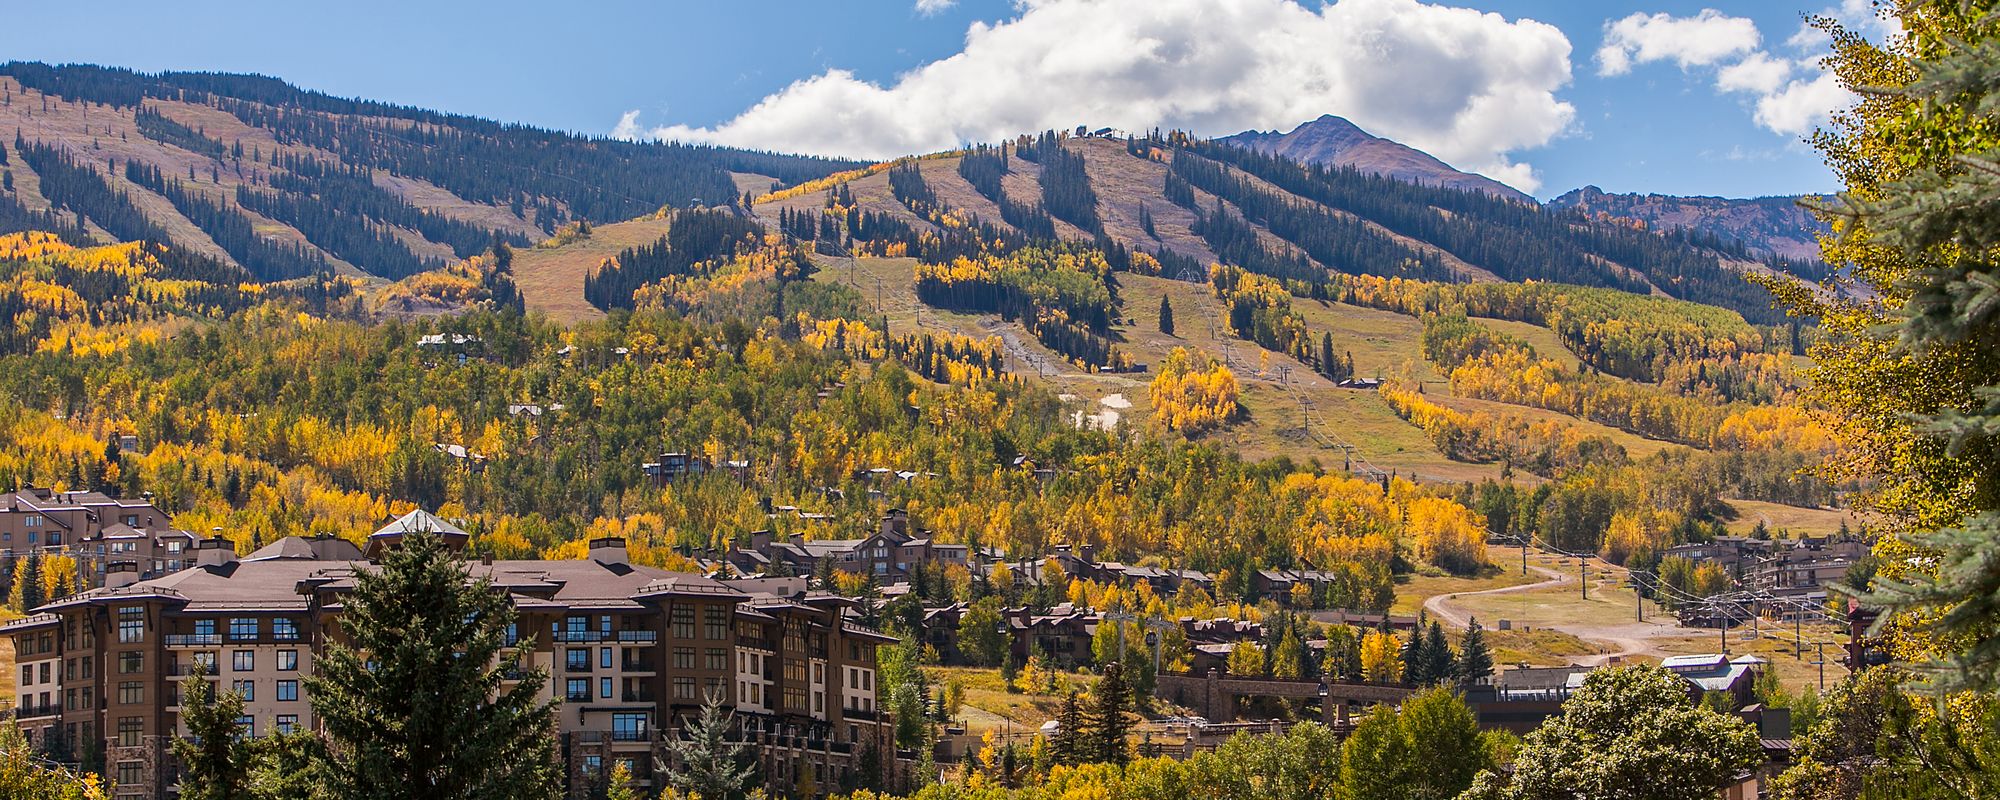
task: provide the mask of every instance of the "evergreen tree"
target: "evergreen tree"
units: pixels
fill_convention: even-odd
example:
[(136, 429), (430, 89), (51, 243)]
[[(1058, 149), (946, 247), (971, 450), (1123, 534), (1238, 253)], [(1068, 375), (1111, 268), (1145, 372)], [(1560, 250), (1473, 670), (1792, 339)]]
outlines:
[(1457, 668), (1456, 657), (1449, 644), (1440, 622), (1433, 620), (1430, 625), (1423, 646), (1423, 653), (1426, 664), (1425, 670), (1429, 685), (1436, 685), (1448, 683), (1456, 677)]
[(247, 794), (253, 757), (250, 746), (238, 721), (243, 716), (243, 698), (236, 692), (219, 693), (207, 669), (199, 667), (181, 682), (181, 719), (188, 735), (172, 741), (172, 751), (183, 767), (179, 796), (185, 800), (235, 800)]
[(1431, 683), (1432, 677), (1429, 672), (1431, 661), (1426, 650), (1425, 626), (1420, 623), (1412, 629), (1408, 639), (1404, 641), (1400, 654), (1402, 665), (1402, 679), (1405, 684), (1416, 686), (1425, 686)]
[(331, 640), (307, 683), (314, 714), (322, 724), (328, 749), (322, 765), (326, 795), (342, 800), (393, 796), (426, 800), (546, 798), (557, 792), (553, 704), (540, 698), (548, 674), (523, 662), (531, 646), (507, 647), (506, 632), (515, 615), (504, 594), (493, 590), (488, 579), (472, 580), (439, 536), (412, 535), (383, 559), (380, 569), (357, 571), (340, 623), (349, 641)]
[(1490, 677), (1493, 673), (1494, 665), (1491, 652), (1484, 641), (1483, 628), (1474, 617), (1469, 623), (1463, 637), (1457, 662), (1456, 675), (1461, 685), (1470, 686)]
[(667, 783), (675, 790), (688, 795), (717, 800), (737, 800), (744, 797), (753, 770), (743, 757), (744, 745), (729, 741), (730, 713), (722, 709), (722, 695), (712, 694), (705, 697), (700, 714), (687, 723), (682, 738), (670, 740), (665, 747), (670, 761), (655, 772), (665, 775)]
[(1175, 322), (1169, 296), (1163, 294), (1159, 311), (1159, 332), (1170, 336), (1175, 334)]
[(1083, 737), (1085, 722), (1081, 700), (1074, 690), (1066, 695), (1057, 715), (1057, 729), (1050, 741), (1050, 753), (1053, 764), (1074, 765), (1086, 762), (1085, 745)]
[(23, 613), (28, 613), (46, 603), (42, 573), (42, 559), (39, 551), (31, 551), (26, 558), (18, 563), (15, 578), (14, 594), (17, 601), (14, 606)]
[(1131, 709), (1131, 693), (1119, 662), (1114, 661), (1103, 665), (1102, 678), (1092, 690), (1092, 704), (1084, 748), (1088, 752), (1091, 761), (1124, 764), (1129, 758), (1127, 739), (1132, 724), (1125, 716)]

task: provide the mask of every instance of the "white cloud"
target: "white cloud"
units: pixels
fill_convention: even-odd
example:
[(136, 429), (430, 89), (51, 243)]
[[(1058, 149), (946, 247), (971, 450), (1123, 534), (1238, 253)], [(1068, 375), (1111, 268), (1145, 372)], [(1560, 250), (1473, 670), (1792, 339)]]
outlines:
[(928, 16), (942, 12), (956, 5), (957, 0), (916, 0), (915, 9), (920, 15)]
[(1780, 134), (1803, 136), (1826, 122), (1832, 112), (1851, 104), (1856, 97), (1839, 84), (1831, 72), (1822, 72), (1810, 79), (1789, 80), (1784, 86), (1763, 94), (1756, 102), (1755, 119), (1760, 125)]
[(1755, 50), (1760, 42), (1760, 35), (1753, 20), (1725, 15), (1713, 9), (1705, 9), (1690, 17), (1674, 17), (1665, 13), (1652, 14), (1636, 13), (1606, 24), (1604, 43), (1597, 52), (1600, 75), (1613, 76), (1627, 73), (1633, 65), (1671, 59), (1683, 69), (1710, 65)]
[[(1673, 60), (1684, 70), (1713, 67), (1713, 83), (1717, 91), (1749, 95), (1753, 118), (1758, 125), (1780, 135), (1803, 136), (1826, 122), (1833, 112), (1852, 103), (1856, 99), (1822, 68), (1816, 55), (1795, 59), (1773, 54), (1758, 47), (1761, 37), (1753, 20), (1724, 16), (1710, 8), (1690, 17), (1637, 13), (1606, 24), (1606, 42), (1597, 54), (1601, 75), (1621, 75), (1640, 63)], [(1868, 26), (1877, 33), (1882, 20), (1870, 16), (1868, 0), (1843, 0), (1842, 6), (1821, 12), (1851, 25)], [(1825, 36), (1809, 26), (1788, 40), (1788, 45), (1801, 50), (1824, 44)]]
[(1512, 154), (1548, 143), (1569, 125), (1575, 109), (1554, 94), (1570, 81), (1570, 43), (1558, 29), (1546, 23), (1404, 0), (1339, 0), (1311, 10), (1292, 0), (1020, 0), (1014, 20), (969, 26), (962, 52), (908, 71), (886, 86), (838, 69), (798, 81), (716, 127), (662, 126), (641, 132), (635, 118), (622, 119), (616, 133), (809, 153), (884, 158), (1081, 124), (1140, 130), (1160, 126), (1219, 136), (1247, 129), (1287, 128), (1328, 113), (1344, 116), (1365, 128), (1531, 192), (1538, 186), (1530, 165), (1515, 162)]

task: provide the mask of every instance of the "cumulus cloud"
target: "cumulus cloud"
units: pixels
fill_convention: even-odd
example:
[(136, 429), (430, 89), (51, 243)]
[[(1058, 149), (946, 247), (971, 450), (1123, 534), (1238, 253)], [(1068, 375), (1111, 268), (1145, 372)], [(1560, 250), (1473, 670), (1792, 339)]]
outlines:
[(1340, 0), (1311, 9), (1291, 0), (1020, 0), (1016, 18), (993, 24), (973, 23), (958, 54), (917, 67), (884, 86), (838, 68), (798, 81), (713, 128), (670, 125), (643, 129), (631, 114), (621, 120), (616, 135), (708, 142), (804, 153), (884, 158), (1081, 124), (1141, 130), (1159, 126), (1221, 136), (1246, 129), (1288, 128), (1327, 113), (1342, 115), (1372, 131), (1531, 192), (1539, 186), (1529, 165), (1514, 160), (1514, 153), (1546, 144), (1569, 125), (1575, 109), (1555, 95), (1570, 79), (1570, 43), (1558, 29), (1545, 23), (1406, 0)]
[[(1797, 58), (1776, 55), (1760, 47), (1761, 37), (1753, 20), (1725, 16), (1710, 8), (1688, 17), (1638, 13), (1605, 24), (1605, 42), (1598, 52), (1599, 74), (1608, 76), (1623, 75), (1636, 64), (1672, 60), (1684, 70), (1711, 69), (1716, 90), (1748, 96), (1753, 118), (1758, 125), (1781, 135), (1803, 136), (1826, 122), (1833, 112), (1852, 103), (1856, 99), (1819, 65), (1817, 56)], [(1867, 0), (1844, 0), (1840, 7), (1826, 9), (1823, 15), (1864, 26), (1878, 25), (1880, 20), (1869, 15)], [(1788, 46), (1803, 50), (1824, 43), (1824, 36), (1809, 27), (1788, 39)]]
[(957, 0), (916, 0), (915, 8), (918, 13), (927, 16), (942, 12), (956, 5)]
[(1760, 34), (1753, 20), (1725, 15), (1713, 9), (1705, 9), (1692, 17), (1675, 17), (1665, 13), (1651, 14), (1635, 13), (1606, 25), (1605, 41), (1597, 53), (1600, 75), (1612, 76), (1625, 74), (1634, 65), (1671, 59), (1683, 69), (1710, 65), (1754, 50), (1760, 45)]

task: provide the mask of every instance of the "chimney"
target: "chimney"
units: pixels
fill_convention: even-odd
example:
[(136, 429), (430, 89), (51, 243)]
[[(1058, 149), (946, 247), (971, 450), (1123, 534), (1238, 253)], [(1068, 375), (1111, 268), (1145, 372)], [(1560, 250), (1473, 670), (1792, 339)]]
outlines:
[(773, 532), (769, 530), (759, 530), (751, 533), (749, 545), (751, 550), (760, 552), (768, 549), (772, 541), (773, 536)]
[(235, 562), (238, 558), (233, 545), (228, 539), (218, 535), (212, 538), (200, 540), (196, 545), (196, 565), (204, 567), (211, 566), (219, 566)]
[(1096, 548), (1094, 544), (1083, 544), (1080, 548), (1080, 556), (1083, 561), (1094, 564), (1096, 561)]
[(791, 544), (802, 544), (804, 541), (803, 533), (795, 532), (787, 535), (787, 542)]
[(606, 537), (590, 540), (588, 544), (589, 556), (591, 560), (601, 565), (625, 564), (629, 563), (625, 539), (617, 537)]
[(134, 561), (117, 561), (108, 563), (103, 581), (104, 588), (111, 589), (120, 588), (134, 584), (139, 580), (138, 564)]

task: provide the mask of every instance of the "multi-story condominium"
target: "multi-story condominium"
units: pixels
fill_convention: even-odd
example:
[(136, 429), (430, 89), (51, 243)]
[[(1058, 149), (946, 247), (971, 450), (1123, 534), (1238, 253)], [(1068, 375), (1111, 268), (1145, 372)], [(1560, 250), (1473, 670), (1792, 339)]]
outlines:
[[(648, 786), (663, 745), (712, 695), (732, 709), (740, 738), (751, 743), (771, 787), (788, 787), (810, 775), (815, 786), (832, 789), (893, 764), (892, 732), (875, 695), (876, 646), (896, 640), (846, 621), (849, 600), (808, 594), (787, 598), (744, 591), (716, 580), (628, 563), (622, 539), (592, 540), (587, 561), (469, 561), (469, 573), (507, 592), (518, 615), (509, 643), (530, 646), (528, 665), (548, 671), (571, 797), (586, 797), (614, 764), (621, 762)], [(200, 541), (190, 568), (144, 581), (130, 561), (110, 565), (105, 586), (54, 602), (0, 629), (16, 646), (18, 676), (15, 724), (51, 753), (100, 756), (120, 798), (172, 798), (179, 778), (169, 744), (180, 733), (179, 684), (198, 667), (246, 699), (242, 723), (254, 736), (315, 726), (305, 679), (328, 642), (341, 641), (340, 599), (383, 552), (408, 535), (436, 535), (463, 546), (467, 534), (421, 511), (372, 534), (365, 552), (339, 539), (285, 539), (241, 559), (223, 538)]]
[(114, 498), (97, 491), (58, 491), (30, 487), (0, 495), (0, 557), (10, 560), (38, 551), (46, 552), (74, 547), (84, 540), (91, 539), (116, 526), (145, 530), (166, 527), (169, 516), (155, 508), (150, 499), (130, 500)]
[[(968, 567), (968, 550), (967, 546), (937, 543), (922, 531), (912, 533), (908, 513), (899, 509), (893, 509), (886, 513), (877, 532), (865, 538), (834, 540), (808, 540), (798, 533), (782, 541), (774, 540), (769, 530), (751, 534), (750, 550), (758, 554), (764, 563), (783, 559), (797, 574), (813, 573), (822, 562), (829, 562), (839, 571), (872, 576), (881, 584), (908, 581), (919, 565)], [(740, 569), (753, 566), (731, 559), (731, 564)]]

